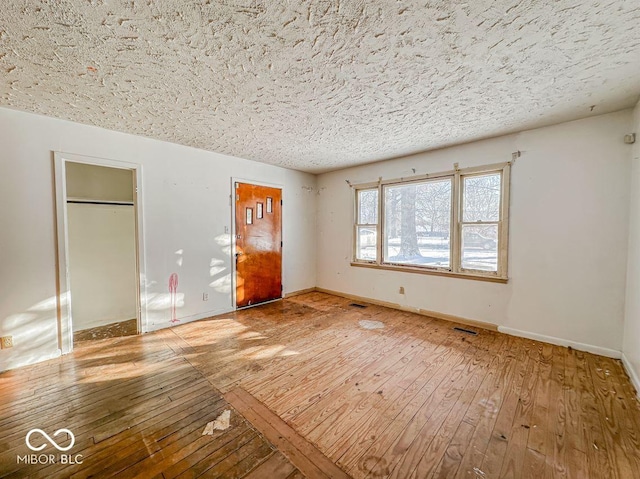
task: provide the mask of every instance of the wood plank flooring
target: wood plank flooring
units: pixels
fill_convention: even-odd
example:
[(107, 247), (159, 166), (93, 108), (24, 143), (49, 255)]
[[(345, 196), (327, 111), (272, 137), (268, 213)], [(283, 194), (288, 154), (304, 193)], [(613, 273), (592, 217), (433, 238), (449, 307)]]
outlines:
[[(619, 361), (485, 330), (474, 336), (452, 330), (453, 323), (377, 306), (353, 307), (350, 300), (321, 293), (307, 294), (141, 336), (83, 343), (71, 356), (0, 375), (0, 477), (80, 477), (117, 475), (121, 477), (305, 477), (295, 462), (296, 454), (316, 465), (328, 458), (337, 468), (325, 463), (323, 474), (332, 478), (344, 473), (356, 478), (392, 477), (399, 478), (640, 478), (640, 405)], [(16, 465), (15, 454), (25, 454), (24, 434), (34, 426), (50, 432), (66, 426), (76, 434), (74, 453), (86, 454), (82, 466)], [(216, 436), (200, 436), (205, 425), (225, 409), (232, 409), (232, 427)], [(381, 321), (382, 329), (364, 329), (360, 320)], [(269, 441), (268, 429), (280, 434)], [(279, 441), (290, 436), (288, 445)]]
[[(477, 337), (454, 331), (452, 323), (373, 305), (363, 309), (350, 306), (351, 300), (321, 293), (310, 293), (203, 322), (187, 324), (169, 331), (191, 350), (187, 357), (219, 390), (226, 392), (238, 387), (248, 392), (353, 477), (438, 478), (566, 477), (621, 478), (640, 477), (640, 407), (620, 361), (480, 329)], [(370, 330), (360, 327), (359, 320), (381, 321), (385, 328)]]
[(322, 454), (317, 449), (298, 434), (282, 420), (252, 396), (241, 388), (236, 388), (226, 394), (225, 398), (242, 414), (248, 419), (281, 451), (310, 479), (349, 479), (349, 476)]
[[(264, 477), (263, 473), (274, 479), (301, 477), (298, 470), (241, 415), (221, 395), (185, 358), (175, 352), (162, 333), (85, 342), (70, 355), (57, 360), (0, 374), (0, 477), (15, 478), (159, 477), (164, 478), (214, 477)], [(55, 431), (64, 428), (71, 430), (75, 437), (75, 445), (67, 452), (59, 452), (37, 431), (30, 440), (33, 447), (48, 446), (40, 452), (30, 452), (25, 442), (27, 432), (35, 427), (44, 431), (62, 447), (72, 445), (67, 434), (54, 436)], [(205, 425), (227, 409), (232, 410), (230, 428), (203, 436)], [(39, 458), (35, 464), (25, 463), (24, 457), (32, 454)], [(71, 465), (63, 455), (83, 463)]]

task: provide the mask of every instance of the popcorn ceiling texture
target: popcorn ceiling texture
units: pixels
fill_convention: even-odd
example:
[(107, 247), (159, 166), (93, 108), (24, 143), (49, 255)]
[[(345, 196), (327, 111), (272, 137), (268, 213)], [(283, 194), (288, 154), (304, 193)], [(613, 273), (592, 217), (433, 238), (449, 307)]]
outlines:
[(475, 0), (467, 1), (319, 0), (219, 0), (215, 1), (153, 0), (3, 0), (0, 13), (0, 105), (312, 172), (320, 172), (633, 106), (640, 91), (640, 5), (637, 0), (601, 1), (579, 0), (535, 1)]

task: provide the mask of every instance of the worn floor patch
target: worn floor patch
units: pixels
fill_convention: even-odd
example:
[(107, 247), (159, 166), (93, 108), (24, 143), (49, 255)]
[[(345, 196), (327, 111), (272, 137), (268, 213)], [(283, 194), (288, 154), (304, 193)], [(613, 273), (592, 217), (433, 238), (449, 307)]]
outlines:
[(362, 328), (371, 330), (376, 329), (380, 329), (384, 328), (384, 323), (380, 322), (381, 321), (367, 320), (359, 320), (359, 324)]

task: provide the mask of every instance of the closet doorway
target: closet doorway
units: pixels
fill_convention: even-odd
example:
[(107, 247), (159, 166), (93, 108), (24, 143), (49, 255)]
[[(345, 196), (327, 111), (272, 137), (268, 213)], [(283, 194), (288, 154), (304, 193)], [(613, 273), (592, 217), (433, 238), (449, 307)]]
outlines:
[(137, 166), (102, 160), (79, 158), (57, 153), (55, 157), (58, 224), (58, 243), (60, 283), (59, 308), (61, 349), (63, 353), (69, 352), (80, 342), (132, 335), (142, 332), (140, 310), (139, 211), (137, 200), (139, 190)]

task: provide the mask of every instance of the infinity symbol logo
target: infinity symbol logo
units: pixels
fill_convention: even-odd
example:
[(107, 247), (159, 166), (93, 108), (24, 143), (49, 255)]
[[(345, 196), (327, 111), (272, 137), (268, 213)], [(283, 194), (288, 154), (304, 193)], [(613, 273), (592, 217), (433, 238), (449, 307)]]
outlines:
[(65, 428), (56, 431), (52, 434), (55, 437), (62, 433), (67, 433), (71, 438), (71, 442), (68, 446), (64, 447), (59, 446), (51, 437), (42, 430), (37, 428), (31, 430), (27, 433), (25, 441), (27, 446), (34, 451), (41, 451), (46, 447), (46, 443), (36, 447), (35, 447), (30, 443), (30, 439), (31, 435), (35, 433), (39, 433), (53, 446), (60, 451), (67, 451), (71, 449), (75, 443), (75, 437), (73, 433), (69, 430)]

